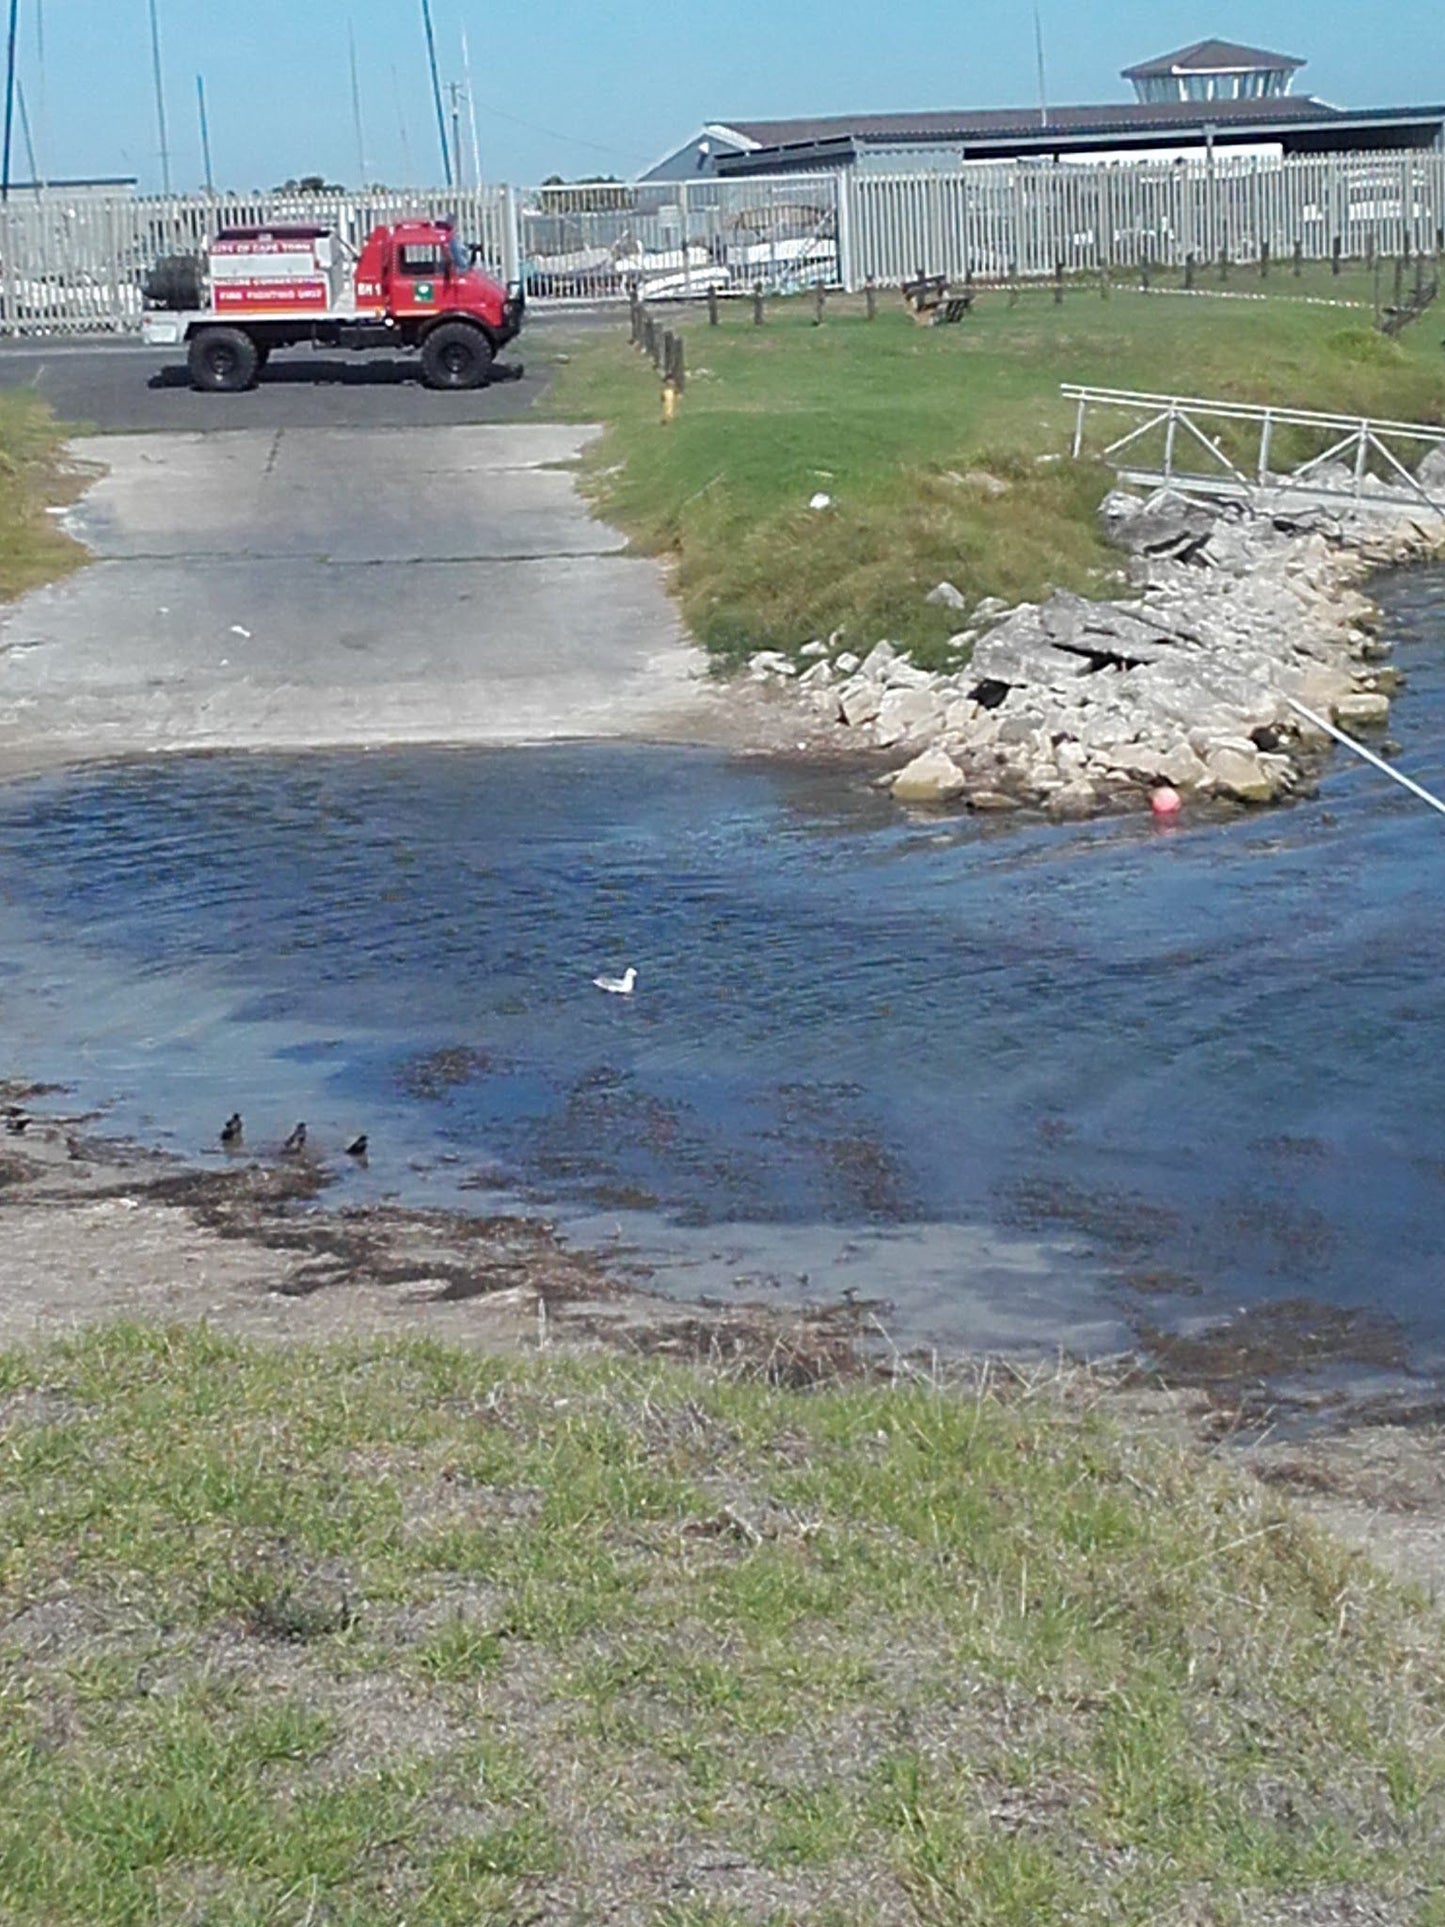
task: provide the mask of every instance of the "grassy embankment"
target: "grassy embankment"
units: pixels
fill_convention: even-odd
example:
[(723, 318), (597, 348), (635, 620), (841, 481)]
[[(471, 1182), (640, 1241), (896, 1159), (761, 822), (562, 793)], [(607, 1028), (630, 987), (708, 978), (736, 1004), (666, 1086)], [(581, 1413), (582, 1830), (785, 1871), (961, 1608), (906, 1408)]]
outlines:
[(7, 601), (45, 582), (63, 575), (84, 561), (84, 552), (56, 526), (56, 519), (46, 513), (47, 507), (72, 501), (78, 492), (75, 475), (64, 466), (62, 447), (66, 429), (56, 423), (48, 407), (31, 390), (0, 390), (0, 602)]
[(1100, 1418), (1089, 1390), (845, 1386), (805, 1393), (652, 1365), (487, 1358), (423, 1342), (283, 1350), (124, 1327), (32, 1353), (0, 1355), (0, 1918), (15, 1927), (189, 1922), (353, 1927), (611, 1920), (716, 1927), (746, 1923), (1010, 1923), (1445, 1922), (1440, 1622), (1250, 1483)]
[[(1099, 541), (1093, 514), (1107, 478), (1095, 466), (1037, 460), (1068, 448), (1073, 415), (1057, 394), (1060, 381), (1265, 401), (1434, 421), (1445, 419), (1445, 363), (1435, 311), (1393, 342), (1372, 331), (1372, 280), (1359, 270), (1334, 279), (1325, 268), (1298, 280), (1277, 270), (1265, 284), (1236, 269), (1230, 291), (1268, 294), (1264, 300), (1214, 300), (1071, 287), (1061, 307), (1048, 289), (980, 296), (978, 310), (959, 327), (920, 329), (903, 313), (896, 293), (881, 295), (878, 320), (866, 323), (860, 301), (833, 301), (819, 329), (808, 298), (769, 303), (765, 327), (752, 327), (748, 303), (726, 304), (717, 330), (695, 311), (666, 320), (684, 331), (690, 379), (678, 422), (660, 427), (657, 378), (619, 333), (580, 344), (563, 370), (551, 407), (571, 419), (602, 419), (610, 430), (589, 469), (596, 504), (645, 550), (674, 557), (676, 589), (692, 629), (722, 663), (764, 646), (790, 650), (841, 625), (855, 647), (890, 635), (928, 661), (959, 620), (922, 599), (944, 577), (970, 597), (1037, 598), (1050, 586), (1096, 591), (1118, 561)], [(1365, 303), (1357, 309), (1302, 304), (1301, 292)], [(816, 490), (835, 498), (826, 515), (806, 508)], [(1009, 483), (1007, 493), (989, 494), (978, 470)]]

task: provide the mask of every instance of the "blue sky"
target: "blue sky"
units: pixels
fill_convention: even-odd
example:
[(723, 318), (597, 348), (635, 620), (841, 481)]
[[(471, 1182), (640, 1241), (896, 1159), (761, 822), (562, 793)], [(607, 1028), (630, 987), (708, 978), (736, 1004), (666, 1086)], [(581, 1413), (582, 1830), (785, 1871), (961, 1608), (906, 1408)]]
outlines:
[[(656, 0), (552, 0), (488, 10), (467, 0), (432, 0), (444, 76), (461, 78), (461, 29), (469, 31), (484, 173), (491, 179), (534, 180), (547, 174), (634, 173), (712, 118), (1018, 104), (1035, 98), (1033, 35), (1028, 0), (940, 6), (937, 0), (813, 0), (727, 0), (667, 6)], [(194, 187), (201, 177), (194, 76), (205, 72), (217, 182), (250, 189), (309, 171), (352, 182), (359, 175), (347, 65), (348, 25), (357, 35), (370, 173), (394, 184), (438, 179), (437, 131), (426, 78), (419, 0), (159, 0), (174, 184)], [(1126, 98), (1120, 67), (1212, 33), (1308, 57), (1297, 88), (1355, 106), (1445, 101), (1445, 10), (1434, 0), (1365, 7), (1356, 0), (1263, 0), (1248, 8), (1218, 1), (1042, 0), (1051, 98), (1062, 103)], [(146, 0), (21, 0), (22, 77), (44, 173), (55, 175), (137, 173), (149, 189), (160, 185)], [(17, 133), (15, 173), (25, 171), (25, 151)]]

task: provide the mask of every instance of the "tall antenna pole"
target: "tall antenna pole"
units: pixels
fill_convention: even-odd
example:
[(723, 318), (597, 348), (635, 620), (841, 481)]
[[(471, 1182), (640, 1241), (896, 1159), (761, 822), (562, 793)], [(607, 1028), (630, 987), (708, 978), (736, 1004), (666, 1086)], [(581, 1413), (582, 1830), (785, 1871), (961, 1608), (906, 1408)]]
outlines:
[(16, 73), (19, 0), (11, 0), (9, 15), (7, 67), (3, 143), (3, 175), (0, 179), (0, 198), (8, 202), (11, 182), (11, 165)]
[(431, 82), (446, 185), (450, 189), (454, 183), (442, 93), (438, 70), (430, 0), (421, 0)]
[(364, 188), (369, 185), (359, 77), (354, 26), (349, 20), (348, 29), (351, 99), (354, 130), (357, 151), (360, 185)]
[(470, 135), (475, 185), (480, 188), (482, 182), (481, 163), (475, 97), (473, 88), (467, 31), (463, 28), (461, 38), (464, 75), (470, 127)]
[(1035, 35), (1037, 73), (1040, 113), (1040, 125), (1045, 129), (1049, 126), (1043, 32), (1039, 4), (1035, 1), (1033, 12)]
[(171, 193), (170, 158), (164, 96), (157, 0), (149, 0), (149, 7), (154, 85), (163, 192), (168, 197)]
[(196, 78), (200, 134), (205, 184), (208, 193), (214, 194), (214, 185), (206, 100), (203, 75), (198, 74)]

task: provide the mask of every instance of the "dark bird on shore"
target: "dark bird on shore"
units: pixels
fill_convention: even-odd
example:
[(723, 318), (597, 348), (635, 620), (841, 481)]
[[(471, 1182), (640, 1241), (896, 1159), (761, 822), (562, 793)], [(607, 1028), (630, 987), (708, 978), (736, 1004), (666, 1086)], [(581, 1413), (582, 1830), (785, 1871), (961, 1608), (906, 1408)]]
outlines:
[(288, 1155), (298, 1155), (304, 1150), (307, 1139), (307, 1128), (305, 1122), (298, 1122), (282, 1146), (283, 1152)]
[(16, 1111), (6, 1118), (6, 1129), (9, 1134), (18, 1135), (24, 1134), (32, 1120), (28, 1115)]
[(355, 1159), (363, 1160), (367, 1157), (368, 1149), (368, 1136), (363, 1133), (346, 1146), (346, 1155)]
[(220, 1131), (220, 1142), (224, 1147), (233, 1148), (241, 1144), (243, 1137), (243, 1121), (240, 1113), (233, 1113), (226, 1121)]

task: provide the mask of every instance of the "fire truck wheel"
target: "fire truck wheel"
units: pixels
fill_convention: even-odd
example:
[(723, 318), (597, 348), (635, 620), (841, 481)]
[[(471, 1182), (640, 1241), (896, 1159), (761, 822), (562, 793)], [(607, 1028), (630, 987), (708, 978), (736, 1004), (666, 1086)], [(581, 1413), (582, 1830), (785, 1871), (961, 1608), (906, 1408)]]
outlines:
[(242, 329), (219, 327), (205, 329), (194, 336), (190, 345), (188, 360), (193, 387), (210, 392), (239, 392), (250, 388), (255, 380), (260, 361), (255, 344)]
[(421, 350), (422, 377), (426, 386), (433, 389), (466, 390), (484, 385), (489, 377), (493, 355), (492, 346), (480, 329), (465, 321), (441, 324), (426, 337)]

